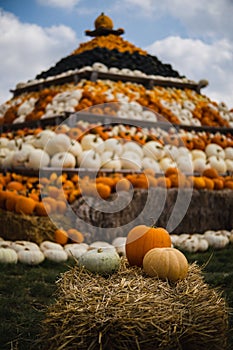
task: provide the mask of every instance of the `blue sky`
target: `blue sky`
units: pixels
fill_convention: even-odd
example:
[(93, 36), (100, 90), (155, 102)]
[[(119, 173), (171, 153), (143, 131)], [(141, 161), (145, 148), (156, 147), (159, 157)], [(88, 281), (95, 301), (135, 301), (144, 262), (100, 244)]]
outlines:
[(155, 55), (165, 63), (169, 63), (182, 74), (193, 80), (207, 79), (210, 85), (202, 92), (217, 102), (225, 101), (229, 108), (233, 108), (233, 0), (213, 0), (207, 3), (202, 0), (197, 0), (193, 3), (189, 0), (128, 0), (121, 1), (117, 0), (101, 0), (0, 0), (0, 104), (13, 96), (9, 90), (14, 88), (18, 82), (32, 79), (43, 70), (47, 69), (76, 48), (80, 42), (88, 39), (84, 34), (84, 30), (93, 28), (95, 18), (103, 11), (113, 19), (115, 28), (123, 27), (125, 31), (124, 38), (146, 50), (151, 54)]

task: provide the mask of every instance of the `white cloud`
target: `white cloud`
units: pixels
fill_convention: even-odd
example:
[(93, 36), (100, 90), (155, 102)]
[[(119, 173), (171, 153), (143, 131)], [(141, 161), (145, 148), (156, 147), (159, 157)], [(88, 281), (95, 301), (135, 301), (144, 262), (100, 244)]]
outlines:
[(78, 46), (78, 41), (75, 32), (68, 27), (63, 25), (44, 28), (34, 24), (22, 23), (13, 15), (6, 12), (0, 11), (0, 74), (1, 78), (0, 83), (0, 104), (13, 96), (8, 91), (15, 87), (18, 82), (32, 79), (43, 70), (47, 70), (51, 66), (55, 64), (59, 59), (69, 54), (74, 48)]
[(209, 86), (201, 91), (205, 94), (218, 102), (223, 101), (231, 108), (233, 107), (233, 55), (231, 42), (225, 39), (219, 40), (211, 44), (206, 44), (200, 40), (184, 39), (177, 37), (169, 37), (163, 40), (155, 42), (146, 48), (148, 52), (156, 56), (164, 63), (168, 63), (172, 64), (173, 68), (179, 71), (180, 74), (196, 81), (203, 79), (207, 79), (209, 82)]
[(232, 19), (233, 7), (233, 0), (212, 0), (208, 2), (201, 0), (189, 1), (191, 0), (143, 0), (145, 1), (137, 0), (125, 0), (124, 2), (120, 1), (116, 2), (123, 12), (124, 11), (124, 7), (131, 10), (139, 16), (150, 16), (150, 19), (155, 21), (155, 26), (158, 18), (162, 19), (170, 16), (184, 26), (185, 29), (189, 35), (198, 36), (205, 38), (221, 37), (230, 38), (233, 40), (233, 23)]
[(61, 8), (65, 8), (69, 9), (73, 8), (78, 4), (80, 0), (37, 0), (38, 3), (44, 6), (55, 7)]

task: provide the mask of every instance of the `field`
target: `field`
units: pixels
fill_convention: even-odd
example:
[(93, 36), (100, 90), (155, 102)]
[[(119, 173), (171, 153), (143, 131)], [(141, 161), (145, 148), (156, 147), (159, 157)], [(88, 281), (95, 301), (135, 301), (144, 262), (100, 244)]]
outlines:
[[(0, 350), (42, 350), (42, 348), (35, 343), (39, 335), (41, 322), (45, 316), (46, 306), (53, 303), (56, 286), (55, 282), (59, 279), (60, 275), (72, 266), (73, 262), (69, 262), (61, 264), (57, 264), (46, 261), (40, 265), (35, 267), (26, 266), (19, 264), (12, 266), (1, 265), (0, 276)], [(205, 253), (193, 254), (185, 254), (190, 262), (196, 261), (202, 267), (206, 282), (211, 286), (219, 288), (222, 292), (228, 303), (229, 307), (233, 308), (233, 246), (231, 245), (223, 250), (215, 251), (209, 251)], [(233, 332), (229, 331), (229, 349), (233, 349)], [(230, 324), (231, 329), (233, 326), (233, 315), (231, 312), (229, 316)]]

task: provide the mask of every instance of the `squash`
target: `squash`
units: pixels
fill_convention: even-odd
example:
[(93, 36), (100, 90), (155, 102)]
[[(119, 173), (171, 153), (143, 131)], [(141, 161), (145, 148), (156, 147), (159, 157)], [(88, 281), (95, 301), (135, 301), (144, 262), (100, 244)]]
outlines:
[(0, 263), (3, 264), (13, 264), (17, 263), (18, 257), (16, 252), (12, 249), (8, 247), (4, 248), (5, 247), (0, 247)]
[(175, 248), (154, 248), (148, 251), (144, 257), (143, 262), (143, 269), (148, 276), (153, 277), (157, 277), (162, 279), (166, 279), (172, 282), (176, 282), (176, 281), (184, 279), (187, 275), (188, 271), (188, 262), (185, 256), (182, 252)]
[(45, 258), (56, 263), (58, 263), (67, 261), (68, 257), (68, 253), (63, 249), (62, 250), (58, 249), (59, 250), (53, 249), (46, 249), (44, 252), (44, 254)]
[(163, 228), (159, 227), (149, 227), (145, 225), (138, 225), (131, 229), (127, 235), (126, 244), (126, 256), (131, 266), (133, 265), (142, 266), (144, 256), (150, 249), (158, 247), (171, 247), (171, 239), (168, 231)]
[(37, 265), (43, 262), (45, 257), (42, 251), (38, 249), (39, 250), (32, 250), (28, 248), (23, 249), (25, 250), (20, 250), (18, 253), (18, 261), (22, 263), (22, 264), (31, 265)]
[(115, 250), (111, 249), (105, 249), (100, 248), (96, 249), (93, 249), (88, 251), (81, 256), (78, 261), (79, 266), (83, 266), (88, 270), (91, 272), (102, 275), (109, 275), (117, 271), (120, 265), (120, 258), (118, 254)]

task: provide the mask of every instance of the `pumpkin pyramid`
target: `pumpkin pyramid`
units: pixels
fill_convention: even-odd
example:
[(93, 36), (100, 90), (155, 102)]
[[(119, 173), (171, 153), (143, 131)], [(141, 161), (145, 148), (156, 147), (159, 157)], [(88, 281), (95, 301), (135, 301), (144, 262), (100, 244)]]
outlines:
[[(211, 101), (208, 97), (201, 94), (201, 89), (209, 83), (205, 79), (197, 82), (188, 79), (173, 69), (171, 65), (162, 63), (157, 57), (151, 55), (121, 37), (125, 30), (121, 28), (115, 30), (112, 19), (102, 13), (95, 21), (95, 29), (85, 31), (92, 39), (79, 45), (71, 54), (57, 62), (54, 66), (38, 74), (36, 78), (25, 83), (18, 83), (13, 91), (13, 98), (0, 106), (0, 123), (4, 125), (35, 121), (77, 112), (100, 104), (114, 102), (135, 102), (144, 108), (147, 108), (156, 113), (156, 118), (149, 113), (141, 115), (141, 119), (151, 121), (164, 120), (174, 124), (193, 126), (233, 127), (233, 112), (228, 110), (224, 104)], [(116, 116), (130, 118), (130, 114), (120, 112)], [(92, 112), (96, 114), (101, 114), (101, 110), (94, 108)], [(117, 114), (113, 111), (108, 109), (103, 114)]]

